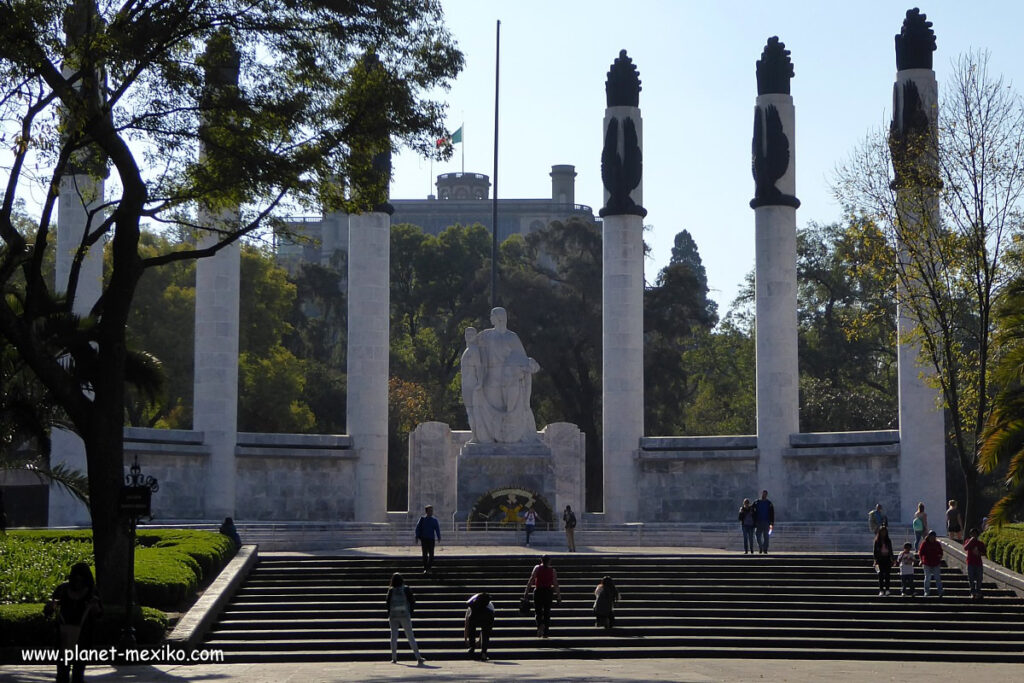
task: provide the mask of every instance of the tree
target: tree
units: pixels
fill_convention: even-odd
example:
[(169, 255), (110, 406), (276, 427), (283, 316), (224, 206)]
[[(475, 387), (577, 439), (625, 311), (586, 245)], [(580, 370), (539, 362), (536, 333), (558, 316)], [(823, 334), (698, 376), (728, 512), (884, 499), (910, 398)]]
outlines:
[[(462, 65), (462, 58), (442, 24), (442, 11), (436, 1), (322, 3), (318, 1), (236, 3), (229, 0), (179, 0), (113, 5), (74, 0), (53, 3), (15, 0), (0, 5), (0, 130), (14, 146), (0, 213), (0, 288), (0, 332), (59, 405), (86, 445), (97, 578), (103, 601), (117, 605), (126, 589), (123, 567), (129, 556), (127, 525), (118, 511), (117, 492), (122, 482), (127, 323), (138, 282), (147, 268), (206, 256), (260, 229), (287, 202), (358, 212), (382, 203), (387, 173), (371, 161), (397, 143), (434, 155), (434, 141), (444, 133), (443, 107), (428, 94), (446, 86)], [(111, 172), (115, 191), (91, 217), (63, 297), (55, 295), (42, 273), (41, 262), (53, 248), (52, 216), (62, 177), (72, 173), (99, 177)], [(99, 299), (85, 319), (69, 315), (83, 255), (106, 239), (110, 242), (109, 276)], [(146, 257), (139, 251), (143, 218), (214, 236), (205, 246)], [(45, 199), (32, 237), (12, 222), (13, 203), (33, 188), (35, 163), (51, 170), (42, 181)], [(216, 223), (200, 222), (200, 216), (222, 216)], [(236, 65), (240, 75), (236, 85), (230, 75)], [(349, 194), (337, 191), (342, 179)]]
[(698, 338), (709, 339), (706, 335), (718, 321), (717, 304), (710, 299), (706, 273), (695, 242), (687, 231), (683, 230), (676, 235), (670, 261), (659, 273), (654, 285), (644, 290), (645, 345), (644, 356), (645, 431), (650, 434), (675, 435), (692, 435), (697, 433), (690, 421), (690, 413), (699, 380), (691, 372), (692, 368), (685, 361), (686, 352), (694, 347)]
[[(917, 322), (912, 338), (900, 341), (920, 344), (922, 360), (931, 368), (948, 416), (949, 438), (964, 480), (965, 516), (969, 527), (980, 520), (977, 445), (990, 411), (993, 388), (991, 360), (994, 329), (992, 313), (1010, 275), (1003, 256), (1010, 239), (1020, 231), (1021, 195), (1024, 190), (1024, 113), (1019, 96), (999, 78), (988, 73), (988, 54), (976, 53), (961, 56), (954, 65), (951, 80), (940, 105), (937, 160), (929, 150), (931, 130), (891, 138), (892, 151), (882, 135), (871, 135), (837, 174), (836, 192), (852, 215), (863, 213), (877, 222), (897, 257), (887, 263), (899, 285), (900, 302)], [(938, 211), (932, 211), (938, 193)]]
[(806, 432), (829, 431), (850, 431), (895, 428), (897, 423), (895, 305), (890, 294), (892, 287), (891, 268), (878, 269), (878, 264), (891, 264), (896, 259), (878, 228), (869, 221), (855, 220), (845, 224), (820, 225), (812, 223), (797, 233), (797, 248), (801, 429)]
[(600, 231), (594, 224), (571, 217), (567, 222), (554, 221), (545, 229), (529, 233), (525, 239), (513, 235), (502, 246), (499, 290), (501, 303), (510, 310), (510, 327), (517, 331), (528, 354), (535, 358), (542, 368), (534, 380), (533, 392), (535, 411), (539, 424), (564, 421), (576, 424), (585, 435), (586, 510), (600, 510), (603, 502), (603, 466), (600, 436), (601, 412), (601, 338), (602, 244)]
[(993, 506), (989, 515), (990, 524), (1000, 525), (1019, 519), (1024, 511), (1024, 278), (1018, 277), (1008, 287), (995, 313), (999, 329), (998, 336), (999, 357), (995, 365), (994, 378), (1000, 388), (993, 400), (993, 408), (984, 429), (979, 456), (979, 470), (985, 474), (997, 474), (1005, 463), (1007, 470), (1003, 476), (1004, 494)]

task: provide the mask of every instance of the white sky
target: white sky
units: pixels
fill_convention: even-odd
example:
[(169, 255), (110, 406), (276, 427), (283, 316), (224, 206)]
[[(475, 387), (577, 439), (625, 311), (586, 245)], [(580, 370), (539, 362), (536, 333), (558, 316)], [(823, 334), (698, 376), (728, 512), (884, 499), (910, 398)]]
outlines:
[[(466, 67), (448, 95), (450, 131), (464, 123), (465, 171), (492, 175), (495, 20), (501, 19), (499, 198), (550, 198), (550, 167), (554, 164), (576, 165), (576, 202), (601, 208), (600, 163), (606, 72), (620, 49), (626, 49), (639, 70), (642, 86), (640, 105), (644, 122), (644, 204), (652, 231), (645, 236), (653, 251), (645, 269), (650, 282), (668, 260), (674, 235), (684, 227), (694, 236), (706, 267), (712, 294), (724, 313), (754, 261), (750, 145), (756, 85), (754, 68), (768, 37), (777, 34), (791, 52), (796, 72), (791, 89), (795, 102), (798, 223), (839, 221), (842, 213), (829, 188), (830, 175), (869, 131), (887, 125), (895, 73), (894, 39), (911, 4), (879, 0), (844, 3), (807, 0), (708, 2), (660, 0), (609, 1), (605, 0), (443, 0), (446, 20), (466, 57)], [(953, 0), (934, 0), (920, 6), (934, 25), (938, 47), (934, 62), (941, 90), (952, 59), (971, 48), (990, 50), (990, 72), (1024, 87), (1024, 3)], [(406, 152), (395, 157), (392, 198), (421, 198), (434, 191), (430, 163)], [(458, 144), (452, 161), (433, 166), (433, 174), (461, 170), (461, 150)]]

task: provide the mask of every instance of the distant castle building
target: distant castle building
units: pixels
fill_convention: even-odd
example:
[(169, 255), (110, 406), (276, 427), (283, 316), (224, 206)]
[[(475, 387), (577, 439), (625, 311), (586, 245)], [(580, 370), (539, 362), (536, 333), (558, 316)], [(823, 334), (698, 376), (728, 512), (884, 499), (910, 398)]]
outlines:
[[(457, 224), (466, 226), (478, 223), (490, 229), (492, 220), (492, 206), (490, 200), (490, 181), (488, 175), (473, 173), (446, 173), (438, 176), (436, 181), (437, 195), (431, 195), (424, 199), (390, 199), (393, 209), (392, 224), (407, 223), (419, 226), (425, 233), (437, 235), (450, 226)], [(551, 199), (498, 199), (498, 239), (503, 241), (513, 234), (525, 234), (545, 228), (554, 220), (564, 221), (573, 216), (596, 222), (592, 207), (575, 203), (575, 169), (573, 165), (553, 165), (551, 172)], [(302, 263), (314, 262), (329, 265), (336, 251), (346, 251), (348, 243), (348, 216), (344, 214), (329, 214), (321, 217), (294, 218), (288, 221), (289, 228), (302, 239), (282, 239), (277, 248), (278, 262), (292, 273)]]

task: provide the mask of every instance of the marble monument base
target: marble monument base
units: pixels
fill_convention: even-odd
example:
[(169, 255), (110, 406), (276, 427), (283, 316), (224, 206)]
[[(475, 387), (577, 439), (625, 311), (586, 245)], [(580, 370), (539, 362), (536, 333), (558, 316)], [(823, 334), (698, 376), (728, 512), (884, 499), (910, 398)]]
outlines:
[(550, 424), (537, 434), (538, 441), (526, 444), (483, 444), (470, 442), (471, 434), (465, 431), (452, 431), (448, 425), (437, 422), (421, 423), (409, 437), (409, 521), (416, 520), (427, 503), (434, 506), (436, 516), (443, 520), (453, 520), (463, 527), (475, 509), (486, 508), (488, 526), (503, 524), (498, 518), (511, 520), (513, 515), (523, 515), (526, 507), (536, 505), (539, 515), (541, 509), (550, 510), (540, 521), (560, 525), (562, 511), (567, 504), (577, 511), (584, 509), (584, 489), (585, 437), (575, 424), (563, 423)]
[(460, 450), (456, 466), (457, 500), (456, 520), (470, 524), (472, 528), (518, 523), (527, 508), (533, 507), (538, 516), (538, 525), (543, 529), (543, 523), (557, 521), (554, 508), (557, 490), (555, 464), (551, 449), (538, 440), (532, 443), (514, 444), (480, 443), (468, 442)]

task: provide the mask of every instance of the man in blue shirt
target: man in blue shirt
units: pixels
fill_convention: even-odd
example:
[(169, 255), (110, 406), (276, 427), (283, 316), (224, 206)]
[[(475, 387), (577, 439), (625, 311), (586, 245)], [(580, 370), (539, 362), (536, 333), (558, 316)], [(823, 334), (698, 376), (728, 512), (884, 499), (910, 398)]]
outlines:
[(774, 509), (773, 505), (767, 496), (767, 490), (762, 490), (760, 499), (754, 502), (755, 535), (758, 545), (760, 554), (767, 554), (768, 550), (770, 534), (774, 524)]
[(438, 520), (433, 515), (433, 507), (429, 505), (425, 507), (425, 515), (420, 518), (415, 529), (415, 537), (420, 542), (424, 568), (423, 573), (428, 574), (434, 561), (435, 540), (440, 543), (441, 537), (440, 526)]

